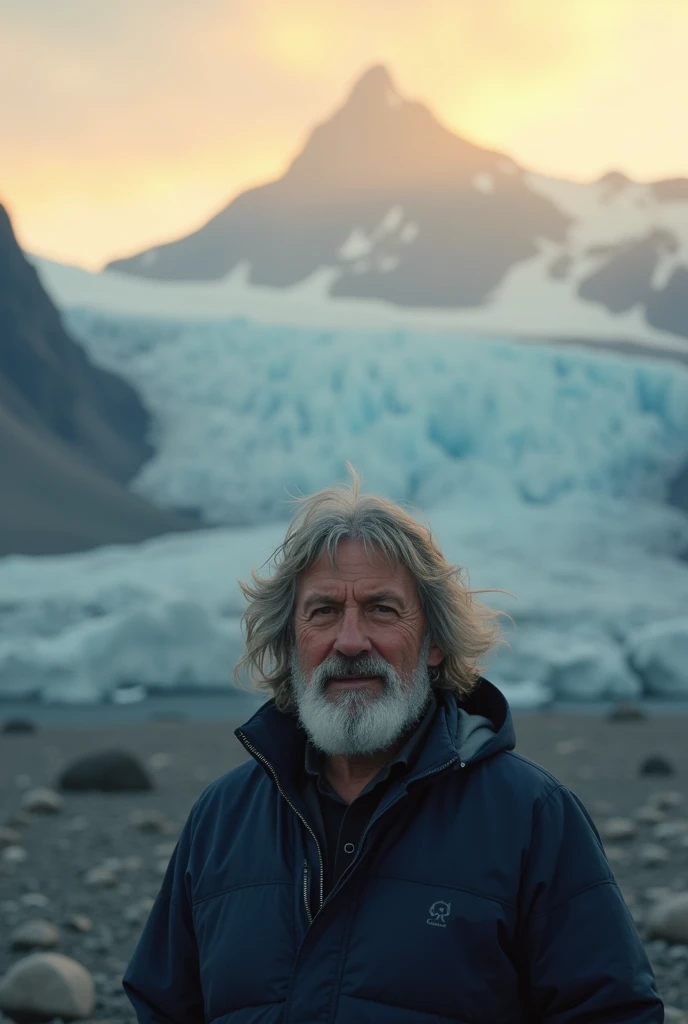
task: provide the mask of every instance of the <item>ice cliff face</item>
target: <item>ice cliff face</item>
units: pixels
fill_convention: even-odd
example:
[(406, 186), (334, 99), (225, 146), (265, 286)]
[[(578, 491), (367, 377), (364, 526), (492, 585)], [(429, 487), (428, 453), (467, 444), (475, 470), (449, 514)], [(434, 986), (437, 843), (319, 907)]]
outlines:
[(135, 383), (154, 417), (156, 455), (133, 482), (136, 491), (164, 505), (198, 507), (209, 523), (247, 524), (288, 517), (287, 494), (312, 491), (340, 478), (347, 458), (361, 470), (370, 488), (426, 508), (470, 492), (480, 499), (548, 505), (573, 492), (611, 498), (660, 500), (688, 453), (688, 368), (660, 361), (472, 337), (404, 331), (319, 330), (255, 324), (240, 320), (203, 324), (128, 319), (72, 310), (68, 323), (93, 357)]

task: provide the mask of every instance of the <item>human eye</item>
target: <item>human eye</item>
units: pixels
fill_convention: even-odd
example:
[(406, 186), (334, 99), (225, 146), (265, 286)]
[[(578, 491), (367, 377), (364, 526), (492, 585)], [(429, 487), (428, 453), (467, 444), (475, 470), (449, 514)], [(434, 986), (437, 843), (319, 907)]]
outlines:
[(384, 614), (395, 614), (395, 609), (388, 605), (378, 603), (373, 606), (375, 611)]
[(316, 617), (321, 617), (325, 616), (334, 610), (332, 606), (322, 605), (324, 606), (319, 606), (314, 609), (312, 615)]

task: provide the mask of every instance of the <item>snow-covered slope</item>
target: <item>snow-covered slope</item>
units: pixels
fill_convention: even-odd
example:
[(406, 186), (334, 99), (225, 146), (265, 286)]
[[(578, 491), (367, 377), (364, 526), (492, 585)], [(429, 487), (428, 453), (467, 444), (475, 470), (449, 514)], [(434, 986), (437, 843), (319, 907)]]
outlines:
[(604, 347), (621, 340), (640, 350), (671, 352), (688, 361), (688, 344), (684, 339), (649, 325), (638, 308), (614, 315), (598, 304), (581, 302), (566, 280), (552, 278), (548, 271), (557, 254), (545, 245), (540, 254), (512, 268), (487, 305), (473, 309), (403, 308), (383, 299), (335, 298), (329, 293), (338, 271), (326, 268), (314, 272), (306, 281), (286, 289), (249, 285), (250, 264), (242, 262), (224, 280), (208, 282), (174, 282), (139, 279), (111, 271), (98, 274), (29, 255), (47, 292), (62, 310), (81, 309), (158, 318), (199, 321), (242, 316), (258, 323), (335, 329), (348, 328), (372, 329), (393, 327), (444, 333), (450, 331), (497, 334), (536, 340), (579, 339)]

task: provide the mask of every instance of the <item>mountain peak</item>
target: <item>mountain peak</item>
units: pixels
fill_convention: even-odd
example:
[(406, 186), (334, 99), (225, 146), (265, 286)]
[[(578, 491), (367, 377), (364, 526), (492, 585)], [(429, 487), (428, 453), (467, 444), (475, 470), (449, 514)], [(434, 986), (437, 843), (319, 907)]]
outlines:
[(389, 73), (384, 65), (374, 65), (365, 72), (354, 86), (349, 97), (349, 104), (356, 104), (363, 103), (367, 104), (384, 102), (389, 105), (397, 105), (401, 99)]

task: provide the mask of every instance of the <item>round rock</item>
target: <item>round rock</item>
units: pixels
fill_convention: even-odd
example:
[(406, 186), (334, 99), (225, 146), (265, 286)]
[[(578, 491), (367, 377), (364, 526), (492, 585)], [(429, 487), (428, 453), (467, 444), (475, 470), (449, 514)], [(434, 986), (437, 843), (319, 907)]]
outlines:
[(0, 826), (0, 849), (10, 846), (20, 844), (22, 837), (21, 833), (17, 830), (6, 826)]
[(661, 756), (657, 755), (646, 758), (641, 764), (639, 770), (641, 775), (645, 775), (666, 776), (675, 774), (674, 767), (668, 760)]
[(60, 1017), (66, 1020), (85, 1020), (92, 1014), (95, 1006), (95, 992), (92, 976), (82, 964), (62, 954), (41, 952), (28, 955), (12, 965), (0, 981), (0, 1009), (15, 1019), (23, 1019)]
[(14, 930), (10, 937), (10, 943), (11, 949), (25, 951), (36, 949), (51, 949), (60, 944), (60, 932), (53, 924), (42, 919), (34, 919), (26, 922)]
[(107, 866), (101, 865), (93, 868), (88, 871), (84, 877), (84, 885), (93, 888), (106, 888), (116, 886), (118, 881), (116, 874)]
[(0, 731), (6, 734), (15, 733), (32, 733), (37, 730), (37, 726), (32, 720), (24, 718), (11, 718), (5, 720), (2, 724)]
[(647, 716), (640, 706), (632, 702), (618, 702), (609, 713), (607, 717), (609, 721), (618, 722), (639, 721), (646, 720)]
[(679, 791), (670, 790), (668, 791), (660, 791), (652, 793), (649, 797), (647, 803), (663, 809), (670, 809), (680, 806), (684, 800), (683, 794)]
[(688, 944), (688, 892), (674, 894), (671, 899), (664, 900), (655, 905), (649, 914), (647, 924), (649, 937), (661, 939), (667, 942), (677, 944)]
[(167, 833), (170, 828), (170, 823), (164, 814), (158, 810), (150, 809), (135, 809), (129, 814), (129, 823), (142, 831), (163, 834)]
[(135, 756), (123, 750), (107, 750), (83, 756), (72, 762), (63, 770), (58, 781), (59, 787), (64, 790), (83, 791), (94, 790), (108, 792), (145, 791), (154, 788), (151, 777), (145, 768)]
[(598, 830), (603, 840), (617, 841), (634, 838), (637, 834), (637, 825), (632, 819), (626, 818), (617, 817), (604, 820), (599, 823)]
[(4, 848), (0, 854), (0, 859), (9, 864), (16, 864), (23, 863), (27, 858), (27, 852), (21, 845), (12, 845)]
[(82, 933), (90, 932), (93, 928), (93, 922), (88, 916), (80, 914), (76, 914), (68, 917), (66, 924), (72, 930)]
[(638, 860), (641, 865), (647, 867), (657, 867), (666, 864), (670, 859), (670, 852), (658, 844), (648, 843), (642, 845), (638, 851)]
[(56, 813), (62, 810), (64, 802), (62, 798), (58, 793), (51, 789), (46, 787), (37, 787), (26, 792), (22, 799), (21, 805), (24, 810), (34, 813)]

